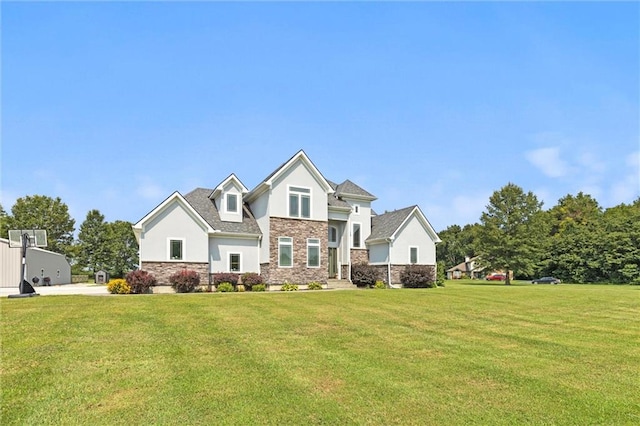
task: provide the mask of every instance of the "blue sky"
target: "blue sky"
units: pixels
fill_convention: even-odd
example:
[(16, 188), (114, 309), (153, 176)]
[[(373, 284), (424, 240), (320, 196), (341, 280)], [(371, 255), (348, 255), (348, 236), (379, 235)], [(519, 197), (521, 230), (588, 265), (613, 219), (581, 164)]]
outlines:
[(18, 197), (39, 194), (62, 198), (79, 227), (89, 210), (98, 209), (110, 220), (137, 221), (176, 189), (184, 194), (197, 187), (213, 188), (233, 171), (250, 189), (302, 148), (326, 177), (338, 183), (348, 178), (378, 197), (373, 206), (379, 212), (418, 204), (438, 231), (450, 225), (477, 222), (492, 192), (511, 182), (535, 193), (548, 209), (566, 194), (589, 193), (605, 208), (640, 197), (640, 3), (578, 2), (399, 2), (233, 3), (205, 2), (1, 2), (2, 117), (1, 204), (8, 212)]

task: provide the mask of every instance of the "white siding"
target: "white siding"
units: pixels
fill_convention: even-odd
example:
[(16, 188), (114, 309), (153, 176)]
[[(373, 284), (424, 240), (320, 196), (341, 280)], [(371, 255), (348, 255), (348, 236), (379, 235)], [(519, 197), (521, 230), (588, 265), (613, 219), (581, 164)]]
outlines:
[(168, 247), (170, 239), (183, 239), (183, 259), (178, 262), (208, 262), (208, 233), (202, 224), (188, 212), (187, 208), (180, 201), (175, 200), (145, 224), (141, 233), (140, 254), (141, 261), (170, 261)]
[(409, 264), (410, 260), (409, 247), (413, 246), (418, 248), (418, 263), (432, 265), (436, 264), (436, 253), (435, 244), (420, 221), (416, 216), (411, 216), (407, 222), (397, 233), (391, 249), (391, 264)]
[(250, 204), (251, 210), (255, 218), (262, 233), (262, 243), (259, 254), (260, 256), (259, 263), (268, 263), (270, 259), (269, 256), (269, 238), (270, 234), (269, 217), (269, 191), (267, 191), (262, 194)]
[(259, 273), (259, 250), (257, 238), (249, 238), (213, 237), (209, 239), (210, 261), (211, 273), (222, 272), (229, 272), (229, 253), (239, 253), (241, 256), (241, 269), (240, 273), (249, 272), (254, 272)]
[[(345, 198), (344, 200), (352, 206), (357, 205), (359, 206), (359, 213), (357, 214), (352, 210), (349, 216), (349, 233), (352, 237), (353, 228), (352, 223), (361, 223), (361, 248), (365, 247), (364, 243), (371, 233), (371, 202), (367, 201), (354, 200)], [(353, 247), (351, 240), (348, 246)]]
[(21, 248), (10, 248), (9, 245), (8, 240), (4, 239), (0, 239), (0, 287), (18, 287), (20, 280), (21, 258)]
[(289, 203), (288, 187), (291, 186), (310, 188), (311, 192), (311, 205), (310, 220), (328, 221), (327, 196), (326, 191), (303, 162), (299, 161), (287, 170), (273, 183), (271, 193), (272, 201), (270, 216), (277, 217), (289, 218), (289, 213), (288, 209)]
[[(235, 181), (229, 181), (223, 188), (223, 190), (215, 200), (220, 216), (221, 220), (231, 222), (242, 222), (242, 199), (243, 201), (242, 189), (237, 185)], [(237, 213), (232, 213), (227, 211), (227, 194), (235, 194), (237, 202)]]
[(384, 243), (376, 244), (369, 246), (369, 258), (371, 264), (387, 264), (389, 260), (389, 243), (385, 242)]

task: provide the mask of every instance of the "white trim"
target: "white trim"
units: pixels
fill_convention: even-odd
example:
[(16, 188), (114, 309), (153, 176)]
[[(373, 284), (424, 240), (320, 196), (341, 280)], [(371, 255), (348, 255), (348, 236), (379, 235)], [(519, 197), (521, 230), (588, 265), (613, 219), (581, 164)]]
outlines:
[[(409, 251), (409, 264), (419, 264), (419, 246), (410, 246), (408, 247)], [(413, 249), (417, 250), (416, 251), (416, 262), (412, 262), (411, 256), (412, 250)]]
[[(227, 252), (227, 271), (230, 272), (241, 273), (243, 272), (242, 263), (243, 265), (242, 258), (242, 253), (240, 252)], [(239, 259), (238, 261), (239, 265), (239, 270), (237, 271), (232, 271), (231, 268), (231, 256), (234, 256), (232, 255), (237, 255)]]
[[(181, 262), (185, 261), (186, 257), (186, 249), (185, 238), (177, 237), (167, 237), (167, 246), (166, 257), (168, 261), (173, 262)], [(171, 256), (171, 242), (173, 241), (180, 241), (181, 243), (181, 258), (179, 259), (172, 259)]]
[[(319, 238), (307, 238), (307, 257), (306, 264), (307, 268), (320, 268), (321, 266), (321, 239)], [(310, 265), (309, 262), (309, 248), (312, 247), (317, 247), (318, 251), (318, 265)], [(316, 243), (311, 243), (310, 240), (313, 240), (318, 242)]]
[[(338, 243), (338, 228), (334, 225), (329, 225), (328, 228), (329, 229), (328, 236), (328, 242), (331, 243)], [(331, 231), (334, 230), (335, 230), (335, 238), (333, 241), (331, 238), (332, 234)]]
[(229, 182), (232, 181), (236, 182), (237, 186), (240, 187), (240, 191), (243, 195), (249, 192), (249, 191), (241, 181), (237, 177), (233, 172), (217, 186), (212, 192), (209, 196), (210, 200), (214, 198), (220, 193), (224, 190), (224, 186)]
[[(293, 251), (294, 253), (293, 246), (293, 239), (292, 237), (288, 237), (284, 236), (286, 237), (278, 237), (278, 267), (281, 268), (293, 268)], [(291, 265), (281, 265), (280, 261), (281, 259), (281, 246), (284, 246), (282, 245), (286, 245), (291, 247)], [(283, 243), (280, 241), (284, 238), (290, 240), (290, 242), (288, 243)]]
[(355, 215), (360, 215), (361, 208), (360, 204), (353, 204), (352, 207), (352, 213)]

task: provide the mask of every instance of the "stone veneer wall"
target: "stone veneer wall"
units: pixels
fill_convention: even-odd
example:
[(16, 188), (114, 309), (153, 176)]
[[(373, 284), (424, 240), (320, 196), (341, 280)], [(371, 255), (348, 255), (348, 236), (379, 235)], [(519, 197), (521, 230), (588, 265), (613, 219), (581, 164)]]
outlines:
[(141, 269), (147, 271), (155, 277), (158, 285), (170, 285), (169, 278), (172, 275), (184, 269), (193, 270), (199, 274), (200, 278), (200, 285), (208, 285), (209, 283), (208, 263), (192, 262), (142, 262)]
[[(401, 264), (391, 264), (391, 284), (401, 284), (401, 280), (400, 278), (401, 274), (405, 269), (407, 265)], [(375, 265), (376, 269), (378, 269), (380, 276), (388, 285), (387, 279), (388, 279), (388, 265)], [(434, 273), (435, 278), (435, 265), (427, 265), (432, 269)]]
[[(328, 222), (272, 217), (270, 221), (270, 233), (269, 242), (270, 264), (262, 264), (262, 274), (268, 284), (279, 284), (286, 282), (298, 284), (305, 284), (314, 281), (324, 284), (328, 281)], [(291, 237), (293, 241), (293, 268), (278, 268), (278, 237)], [(315, 238), (320, 240), (320, 268), (307, 268), (307, 238)]]
[(350, 253), (351, 264), (357, 264), (368, 263), (369, 259), (368, 250), (364, 249), (352, 249), (351, 248)]

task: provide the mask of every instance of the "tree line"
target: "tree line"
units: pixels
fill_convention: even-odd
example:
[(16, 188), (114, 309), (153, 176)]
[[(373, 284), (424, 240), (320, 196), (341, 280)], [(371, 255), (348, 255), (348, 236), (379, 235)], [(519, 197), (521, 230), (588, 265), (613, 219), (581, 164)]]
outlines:
[(8, 238), (8, 229), (43, 229), (47, 231), (47, 250), (65, 255), (70, 262), (73, 274), (92, 273), (102, 270), (109, 272), (112, 277), (122, 277), (127, 273), (135, 269), (138, 264), (138, 246), (130, 222), (118, 220), (111, 222), (105, 222), (105, 217), (97, 210), (89, 211), (84, 221), (80, 226), (77, 238), (74, 238), (75, 230), (75, 220), (69, 215), (68, 206), (59, 199), (41, 195), (20, 197), (13, 206), (9, 215), (0, 204), (0, 235), (4, 238)]
[(527, 279), (543, 276), (554, 276), (566, 282), (581, 283), (596, 283), (600, 282), (640, 284), (640, 197), (631, 203), (603, 209), (592, 196), (580, 192), (575, 196), (570, 194), (561, 198), (556, 205), (547, 210), (542, 210), (542, 204), (532, 192), (526, 192), (516, 185), (510, 183), (492, 194), (479, 222), (462, 226), (453, 225), (438, 233), (442, 241), (437, 247), (437, 257), (449, 268), (465, 261), (465, 257), (478, 257), (479, 264), (491, 270), (513, 271), (516, 278)]

